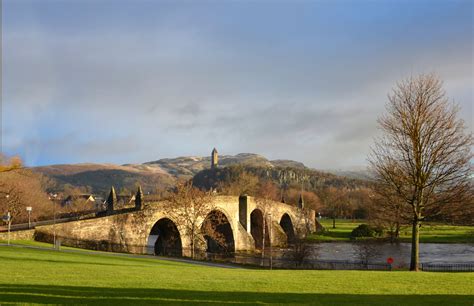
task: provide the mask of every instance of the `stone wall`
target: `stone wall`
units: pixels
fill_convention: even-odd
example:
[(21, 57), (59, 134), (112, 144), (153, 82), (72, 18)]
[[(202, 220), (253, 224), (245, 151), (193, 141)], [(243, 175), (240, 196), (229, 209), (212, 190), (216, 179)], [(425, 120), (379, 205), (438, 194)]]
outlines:
[(37, 226), (35, 234), (35, 240), (52, 243), (55, 235), (60, 241), (62, 245), (98, 250), (120, 252), (139, 253), (144, 253), (144, 247), (146, 243), (146, 237), (141, 229), (146, 223), (144, 219), (145, 213), (142, 211), (132, 213), (118, 214), (90, 219), (74, 221), (53, 225)]

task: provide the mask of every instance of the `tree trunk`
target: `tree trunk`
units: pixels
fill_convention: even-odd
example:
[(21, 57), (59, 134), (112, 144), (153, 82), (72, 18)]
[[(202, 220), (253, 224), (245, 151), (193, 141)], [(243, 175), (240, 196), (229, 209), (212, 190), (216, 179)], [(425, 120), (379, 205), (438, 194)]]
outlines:
[(265, 228), (266, 228), (265, 215), (263, 217), (262, 223), (263, 221), (263, 226), (262, 233), (263, 231), (262, 240), (262, 266), (266, 265), (265, 264), (264, 262), (265, 252), (265, 237), (266, 233)]
[(336, 227), (336, 219), (337, 218), (333, 217), (333, 227), (331, 228), (335, 229)]
[(414, 217), (412, 230), (411, 255), (410, 271), (418, 271), (419, 269), (419, 234), (420, 222), (418, 216), (415, 215)]
[(194, 259), (195, 259), (195, 257), (194, 252), (195, 254), (194, 245), (194, 234), (191, 234), (191, 244), (190, 242), (191, 250), (191, 258)]
[(400, 230), (400, 223), (398, 222), (396, 223), (395, 234), (395, 238), (398, 239), (400, 235), (399, 236)]

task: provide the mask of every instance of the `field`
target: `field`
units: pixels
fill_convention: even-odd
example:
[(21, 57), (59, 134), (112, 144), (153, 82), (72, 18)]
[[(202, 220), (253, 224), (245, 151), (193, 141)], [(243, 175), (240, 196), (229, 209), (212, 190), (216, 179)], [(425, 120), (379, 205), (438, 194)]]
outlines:
[[(421, 228), (420, 233), (420, 242), (425, 243), (474, 243), (474, 227), (470, 226), (457, 226), (433, 223), (424, 223)], [(323, 219), (319, 222), (327, 229), (327, 232), (321, 235), (314, 234), (309, 237), (311, 240), (315, 240), (327, 242), (334, 241), (349, 241), (351, 231), (365, 221), (361, 220), (336, 220), (336, 229), (332, 228), (332, 219)], [(401, 228), (400, 237), (400, 241), (405, 242), (411, 242), (411, 227), (406, 226)]]
[(22, 303), (48, 303), (53, 304), (76, 303), (99, 304), (217, 304), (247, 304), (291, 303), (321, 305), (469, 305), (474, 304), (474, 273), (437, 273), (396, 271), (388, 272), (366, 271), (329, 271), (267, 270), (211, 267), (193, 264), (150, 258), (131, 258), (98, 253), (74, 252), (67, 252), (16, 247), (0, 246), (0, 257), (3, 271), (0, 275), (0, 304), (13, 302)]

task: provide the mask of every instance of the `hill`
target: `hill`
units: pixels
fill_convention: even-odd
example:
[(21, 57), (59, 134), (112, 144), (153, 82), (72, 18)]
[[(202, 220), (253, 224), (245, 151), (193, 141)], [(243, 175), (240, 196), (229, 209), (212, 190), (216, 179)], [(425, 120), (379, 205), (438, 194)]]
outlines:
[(153, 193), (158, 189), (165, 189), (175, 184), (175, 178), (158, 167), (151, 167), (144, 165), (128, 165), (96, 164), (86, 163), (88, 164), (58, 165), (35, 167), (33, 170), (53, 179), (54, 185), (52, 189), (59, 191), (67, 184), (77, 187), (89, 188), (92, 193), (99, 194), (106, 194), (112, 185), (119, 190), (123, 188), (134, 189), (137, 184), (141, 185), (145, 192)]
[[(191, 157), (181, 157), (170, 159), (162, 159), (145, 163), (143, 164), (153, 167), (158, 167), (168, 173), (177, 177), (183, 176), (187, 176), (191, 177), (203, 170), (210, 168), (211, 160), (210, 156), (200, 157), (193, 156)], [(306, 168), (304, 164), (302, 163), (290, 160), (277, 160), (271, 161), (260, 155), (251, 153), (241, 153), (234, 156), (230, 155), (225, 155), (219, 156), (219, 165), (221, 168), (233, 165), (240, 165), (250, 167), (262, 167), (266, 168), (279, 167), (283, 167)]]
[(350, 178), (316, 170), (307, 168), (301, 168), (277, 166), (266, 167), (258, 166), (232, 165), (224, 168), (208, 169), (203, 170), (195, 175), (193, 179), (193, 184), (203, 189), (217, 188), (220, 182), (229, 182), (233, 181), (245, 171), (256, 176), (261, 180), (270, 180), (278, 186), (285, 188), (290, 187), (295, 187), (299, 188), (303, 185), (304, 189), (317, 192), (319, 190), (326, 187), (346, 188), (353, 189), (368, 186), (368, 181), (356, 178)]
[[(61, 189), (66, 184), (78, 187), (88, 187), (93, 193), (106, 194), (113, 184), (117, 189), (126, 188), (130, 190), (134, 189), (136, 185), (140, 184), (146, 193), (152, 193), (169, 188), (175, 184), (177, 179), (191, 179), (197, 175), (198, 185), (203, 187), (213, 183), (206, 183), (202, 182), (203, 177), (208, 176), (211, 162), (210, 156), (203, 157), (191, 156), (187, 157), (168, 158), (137, 164), (126, 164), (122, 165), (86, 163), (82, 164), (68, 164), (37, 167), (33, 168), (34, 171), (41, 173), (53, 179), (56, 183), (55, 189)], [(241, 153), (234, 156), (226, 155), (219, 156), (219, 167), (217, 172), (213, 174), (213, 180), (220, 180), (231, 171), (236, 171), (235, 165), (241, 167), (262, 178), (270, 178), (278, 184), (295, 184), (304, 180), (311, 189), (324, 186), (347, 187), (352, 187), (364, 184), (364, 180), (353, 178), (348, 178), (329, 173), (307, 168), (303, 163), (290, 160), (269, 160), (261, 155), (249, 153)]]

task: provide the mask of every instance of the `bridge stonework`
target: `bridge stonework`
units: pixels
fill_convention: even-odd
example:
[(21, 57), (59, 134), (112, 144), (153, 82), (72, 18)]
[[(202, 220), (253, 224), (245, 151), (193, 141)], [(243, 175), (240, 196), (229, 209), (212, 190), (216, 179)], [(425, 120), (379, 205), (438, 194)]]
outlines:
[[(66, 245), (109, 251), (125, 252), (143, 254), (154, 254), (158, 235), (152, 233), (154, 226), (161, 220), (171, 221), (176, 226), (182, 246), (182, 253), (177, 255), (187, 256), (191, 255), (189, 247), (191, 240), (184, 227), (179, 224), (166, 210), (166, 205), (161, 202), (145, 203), (142, 209), (123, 212), (118, 211), (113, 214), (95, 218), (67, 222), (54, 225), (37, 226), (35, 236), (37, 240), (50, 242), (54, 234)], [(235, 252), (254, 252), (258, 243), (254, 237), (261, 229), (263, 216), (266, 216), (266, 229), (272, 246), (286, 246), (289, 240), (306, 231), (315, 231), (315, 212), (307, 209), (304, 213), (301, 209), (284, 203), (262, 200), (247, 196), (214, 196), (208, 212), (218, 211), (226, 216), (231, 229)], [(260, 215), (260, 224), (256, 221)], [(206, 220), (199, 220), (201, 224)], [(260, 229), (254, 228), (260, 225)]]

